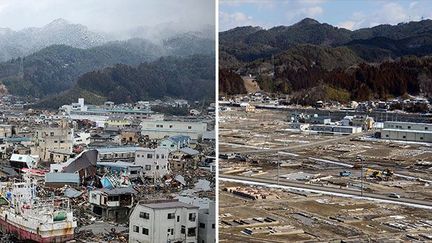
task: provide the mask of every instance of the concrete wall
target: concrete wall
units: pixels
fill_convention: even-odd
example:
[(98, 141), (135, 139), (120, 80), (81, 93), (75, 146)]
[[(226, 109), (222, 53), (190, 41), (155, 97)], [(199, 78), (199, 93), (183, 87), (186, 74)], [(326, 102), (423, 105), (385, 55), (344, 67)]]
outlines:
[[(197, 243), (198, 235), (198, 208), (187, 208), (183, 207), (167, 208), (158, 208), (158, 209), (146, 207), (145, 205), (137, 204), (130, 217), (129, 226), (129, 242), (137, 243), (149, 242), (147, 243), (160, 242), (176, 242), (176, 241)], [(187, 233), (189, 228), (195, 228), (195, 236), (188, 236)], [(148, 219), (140, 218), (140, 212), (148, 213), (149, 217)], [(195, 221), (189, 221), (189, 215), (191, 213), (196, 215)], [(172, 219), (168, 219), (168, 214), (173, 213), (175, 217)], [(182, 233), (182, 225), (185, 229), (185, 233)], [(139, 232), (134, 232), (137, 228)], [(145, 231), (143, 234), (143, 229), (147, 229)], [(148, 231), (148, 234), (144, 234)]]

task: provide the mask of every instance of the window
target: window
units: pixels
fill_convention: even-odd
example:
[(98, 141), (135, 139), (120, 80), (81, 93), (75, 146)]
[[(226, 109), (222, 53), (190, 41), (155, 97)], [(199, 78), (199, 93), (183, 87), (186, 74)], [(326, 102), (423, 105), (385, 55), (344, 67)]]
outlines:
[(189, 213), (189, 221), (195, 221), (196, 219), (196, 213)]
[(151, 165), (145, 165), (145, 170), (149, 171), (150, 169), (151, 171)]
[(185, 234), (186, 230), (186, 228), (183, 224), (181, 227), (181, 234)]
[(169, 125), (169, 128), (172, 128), (173, 126), (174, 125)]
[(180, 220), (180, 216), (177, 216), (177, 222), (181, 221)]
[(137, 232), (138, 234), (139, 230), (139, 227), (135, 225), (133, 227), (133, 232)]
[(408, 126), (408, 129), (411, 129), (411, 126)]
[(153, 157), (152, 154), (147, 154), (147, 158), (150, 159)]
[(164, 159), (165, 158), (164, 154), (161, 154), (161, 159)]
[(428, 130), (428, 127), (425, 127), (425, 130)]
[(168, 214), (167, 218), (170, 219), (174, 219), (175, 218), (175, 214), (173, 213), (168, 213)]
[(420, 137), (420, 140), (423, 140), (423, 137)]
[(149, 219), (149, 213), (144, 212), (140, 212), (139, 218), (140, 216), (140, 218)]
[(50, 136), (54, 136), (54, 132), (52, 132), (51, 131)]
[(159, 165), (156, 165), (156, 170), (159, 170)]
[(205, 229), (205, 224), (203, 223), (199, 223), (199, 228)]
[(215, 224), (212, 224), (212, 229), (215, 229)]
[(188, 228), (187, 236), (190, 237), (196, 236), (196, 228), (195, 227), (193, 228)]
[(403, 139), (407, 138), (405, 137), (407, 136), (403, 136)]
[(387, 135), (386, 133), (386, 137), (389, 137), (388, 133)]
[(171, 235), (174, 235), (174, 229), (173, 228), (169, 228), (167, 232)]
[(188, 129), (192, 129), (192, 126), (188, 126)]
[(57, 139), (56, 141), (55, 139), (54, 143), (58, 143)]
[(156, 154), (156, 159), (159, 159), (159, 154)]
[(142, 234), (147, 235), (149, 234), (149, 230), (146, 228), (142, 228)]

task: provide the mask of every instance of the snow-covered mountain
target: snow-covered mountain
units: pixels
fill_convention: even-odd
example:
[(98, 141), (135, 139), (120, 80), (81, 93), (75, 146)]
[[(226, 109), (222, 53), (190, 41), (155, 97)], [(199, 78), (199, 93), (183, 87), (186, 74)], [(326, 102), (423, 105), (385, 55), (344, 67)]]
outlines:
[(56, 44), (62, 44), (79, 48), (88, 48), (100, 45), (108, 41), (107, 37), (101, 34), (90, 31), (87, 27), (79, 24), (72, 24), (63, 19), (57, 19), (40, 28), (34, 27), (16, 31), (6, 28), (0, 28), (0, 61), (4, 61), (21, 56), (25, 56), (48, 46)]

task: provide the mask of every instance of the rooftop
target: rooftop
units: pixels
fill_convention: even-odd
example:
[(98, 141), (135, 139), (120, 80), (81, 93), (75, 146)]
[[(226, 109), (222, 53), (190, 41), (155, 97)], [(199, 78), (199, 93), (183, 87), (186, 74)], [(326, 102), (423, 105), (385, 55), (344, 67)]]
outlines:
[(187, 208), (194, 209), (194, 208), (198, 209), (199, 207), (189, 204), (184, 203), (177, 200), (155, 200), (153, 201), (143, 201), (139, 202), (139, 204), (145, 207), (151, 208), (154, 209), (160, 209), (179, 208)]

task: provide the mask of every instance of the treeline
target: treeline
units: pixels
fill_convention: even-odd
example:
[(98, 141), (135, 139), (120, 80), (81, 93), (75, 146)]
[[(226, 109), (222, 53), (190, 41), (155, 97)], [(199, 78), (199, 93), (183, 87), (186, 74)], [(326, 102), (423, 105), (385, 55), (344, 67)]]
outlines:
[(50, 97), (40, 102), (36, 107), (42, 107), (57, 108), (62, 105), (70, 103), (70, 101), (78, 99), (80, 96), (93, 97), (92, 100), (97, 104), (103, 101), (108, 100), (118, 103), (133, 102), (151, 99), (161, 99), (165, 97), (180, 98), (190, 100), (214, 100), (215, 96), (215, 61), (213, 56), (198, 55), (187, 57), (163, 57), (153, 62), (143, 63), (136, 67), (122, 64), (96, 71), (89, 72), (83, 75), (79, 78), (75, 87), (68, 91), (58, 96)]
[(404, 57), (397, 61), (386, 62), (376, 65), (363, 63), (349, 68), (337, 68), (329, 71), (315, 66), (308, 69), (298, 69), (288, 68), (275, 73), (275, 79), (266, 79), (266, 81), (274, 84), (273, 90), (286, 90), (287, 85), (289, 88), (288, 92), (294, 92), (302, 90), (307, 90), (322, 84), (350, 93), (350, 99), (360, 101), (374, 98), (379, 99), (386, 99), (401, 96), (407, 94), (411, 94), (415, 95), (421, 92), (426, 94), (432, 97), (432, 58), (426, 57), (422, 58), (412, 57)]
[(219, 72), (219, 89), (221, 94), (233, 95), (234, 94), (243, 94), (247, 93), (244, 83), (240, 75), (230, 70), (226, 69), (220, 69)]

